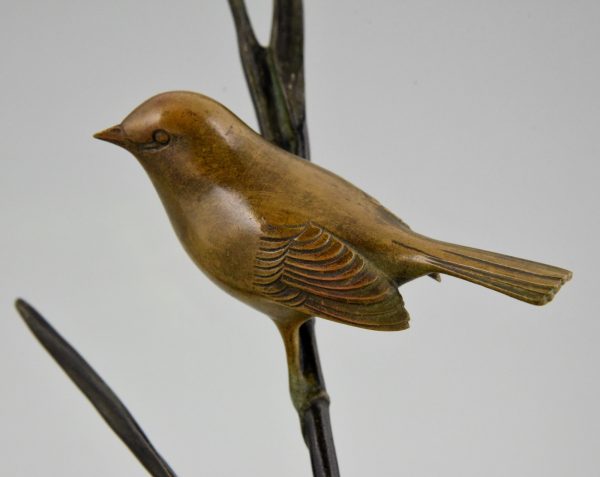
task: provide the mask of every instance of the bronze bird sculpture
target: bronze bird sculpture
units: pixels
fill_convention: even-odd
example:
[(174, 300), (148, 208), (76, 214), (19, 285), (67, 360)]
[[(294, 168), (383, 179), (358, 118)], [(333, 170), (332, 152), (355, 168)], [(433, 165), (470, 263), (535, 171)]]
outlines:
[(340, 177), (313, 163), (305, 161), (266, 141), (221, 104), (205, 96), (189, 92), (170, 92), (155, 96), (136, 108), (121, 124), (98, 133), (95, 137), (118, 145), (131, 152), (146, 170), (160, 197), (181, 243), (198, 267), (227, 292), (271, 317), (278, 327), (286, 344), (293, 400), (297, 408), (304, 406), (302, 388), (308, 385), (300, 382), (294, 370), (298, 364), (298, 327), (313, 316), (374, 330), (402, 330), (408, 327), (409, 317), (397, 287), (419, 276), (445, 274), (469, 281), (532, 304), (546, 304), (571, 276), (571, 272), (561, 268), (432, 239), (417, 233), (373, 198)]

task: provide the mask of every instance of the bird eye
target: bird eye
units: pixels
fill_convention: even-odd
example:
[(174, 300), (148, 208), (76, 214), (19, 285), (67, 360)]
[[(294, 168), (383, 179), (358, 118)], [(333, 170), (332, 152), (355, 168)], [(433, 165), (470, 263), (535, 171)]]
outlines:
[(152, 137), (154, 142), (161, 145), (165, 145), (169, 143), (170, 139), (170, 135), (165, 131), (161, 129), (154, 131)]

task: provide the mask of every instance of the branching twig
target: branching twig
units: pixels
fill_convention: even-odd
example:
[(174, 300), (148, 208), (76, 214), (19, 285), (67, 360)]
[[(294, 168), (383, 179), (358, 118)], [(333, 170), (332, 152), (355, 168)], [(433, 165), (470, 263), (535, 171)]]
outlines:
[(309, 159), (309, 147), (305, 113), (303, 58), (303, 17), (301, 0), (276, 0), (274, 6), (272, 32), (269, 46), (265, 47), (259, 45), (254, 34), (243, 0), (229, 0), (238, 36), (239, 48), (243, 67), (260, 126), (261, 133), (266, 139), (299, 156)]
[[(303, 12), (301, 0), (275, 0), (270, 44), (266, 47), (259, 45), (254, 34), (243, 0), (229, 0), (237, 32), (241, 60), (258, 119), (262, 136), (285, 149), (309, 160), (309, 147), (306, 123), (303, 58)], [(310, 452), (313, 474), (319, 477), (337, 477), (339, 473), (329, 414), (329, 402), (320, 365), (314, 329), (314, 318), (300, 327), (300, 352), (301, 372), (308, 382), (316, 383), (322, 398), (312, 401), (309, 407), (300, 411), (300, 419), (304, 438)]]
[(140, 462), (153, 477), (177, 477), (173, 471), (156, 450), (125, 406), (109, 387), (84, 359), (36, 310), (23, 300), (19, 299), (16, 303), (16, 307), (25, 322), (34, 335), (75, 384), (90, 401), (110, 427), (127, 446)]

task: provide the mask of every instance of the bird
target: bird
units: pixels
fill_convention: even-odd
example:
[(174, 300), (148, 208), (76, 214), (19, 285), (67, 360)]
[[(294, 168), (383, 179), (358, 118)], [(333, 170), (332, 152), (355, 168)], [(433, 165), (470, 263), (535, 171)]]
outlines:
[(147, 173), (159, 196), (177, 236), (193, 262), (215, 283), (234, 297), (269, 316), (279, 328), (288, 349), (288, 361), (298, 360), (297, 333), (299, 325), (316, 316), (336, 322), (373, 330), (398, 331), (409, 327), (409, 315), (397, 287), (419, 277), (449, 275), (480, 285), (530, 304), (542, 305), (550, 301), (572, 274), (566, 269), (501, 254), (437, 240), (418, 233), (368, 194), (327, 169), (289, 153), (266, 140), (216, 100), (195, 92), (175, 91), (156, 95), (138, 106), (119, 124), (97, 133), (94, 137), (120, 146), (134, 155)]

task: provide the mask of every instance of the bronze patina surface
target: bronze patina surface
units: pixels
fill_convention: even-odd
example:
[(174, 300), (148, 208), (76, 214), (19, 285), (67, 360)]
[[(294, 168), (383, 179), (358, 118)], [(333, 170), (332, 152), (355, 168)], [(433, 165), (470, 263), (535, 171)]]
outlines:
[(179, 239), (194, 262), (216, 283), (232, 295), (271, 317), (283, 334), (291, 363), (297, 355), (297, 328), (314, 315), (338, 322), (375, 330), (401, 330), (408, 327), (409, 317), (397, 287), (423, 275), (449, 274), (532, 304), (546, 304), (571, 276), (571, 272), (561, 268), (432, 239), (417, 233), (374, 199), (337, 175), (285, 151), (265, 140), (222, 105), (206, 96), (189, 92), (170, 92), (155, 96), (138, 107), (120, 124), (97, 134), (97, 138), (114, 143), (130, 151), (145, 169), (157, 190)]

